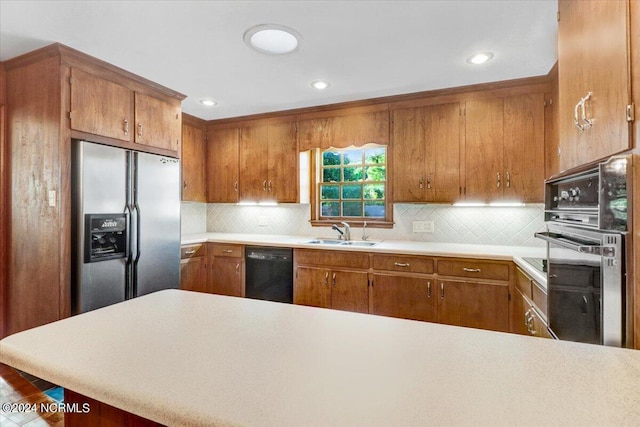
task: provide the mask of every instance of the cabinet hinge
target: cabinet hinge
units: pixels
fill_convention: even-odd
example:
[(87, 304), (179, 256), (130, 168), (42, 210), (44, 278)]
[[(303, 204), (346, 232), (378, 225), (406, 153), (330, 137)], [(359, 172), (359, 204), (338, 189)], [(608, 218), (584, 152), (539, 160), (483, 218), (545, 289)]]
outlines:
[(71, 76), (68, 80), (69, 84), (72, 84), (72, 79)]
[(633, 103), (626, 106), (626, 120), (629, 122), (633, 122), (635, 119), (635, 108)]
[(561, 12), (557, 11), (557, 21), (560, 22), (560, 13)]
[(512, 298), (510, 292), (508, 295), (508, 301), (511, 301)]
[(72, 114), (71, 110), (68, 114), (68, 118), (71, 119), (72, 119)]

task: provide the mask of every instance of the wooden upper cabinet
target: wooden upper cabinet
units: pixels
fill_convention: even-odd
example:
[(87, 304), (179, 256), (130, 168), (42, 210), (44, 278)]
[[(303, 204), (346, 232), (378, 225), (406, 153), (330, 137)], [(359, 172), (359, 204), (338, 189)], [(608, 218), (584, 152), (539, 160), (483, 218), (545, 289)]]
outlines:
[(345, 148), (352, 145), (359, 146), (369, 143), (387, 145), (389, 141), (389, 114), (387, 110), (313, 119), (302, 120), (298, 122), (298, 139), (300, 152), (316, 148), (326, 149), (330, 147), (339, 148)]
[(235, 128), (228, 129), (210, 129), (207, 133), (206, 158), (207, 202), (228, 203), (234, 203), (238, 202), (239, 190), (239, 129)]
[(75, 68), (71, 68), (71, 129), (79, 131), (126, 141), (131, 141), (134, 130), (133, 115), (133, 91), (125, 87)]
[(445, 104), (399, 110), (393, 111), (393, 197), (395, 202), (451, 202), (459, 199), (460, 187), (460, 148), (461, 126), (460, 105), (456, 103)]
[(465, 105), (466, 114), (465, 127), (466, 141), (465, 162), (466, 190), (465, 195), (468, 200), (485, 202), (502, 199), (503, 172), (503, 142), (504, 134), (503, 121), (504, 117), (503, 108), (503, 100), (499, 98), (469, 101)]
[(182, 148), (181, 163), (183, 184), (182, 197), (182, 201), (189, 201), (206, 202), (206, 197), (205, 163), (206, 151), (205, 131), (199, 127), (183, 124), (182, 133)]
[(287, 202), (296, 202), (298, 197), (298, 153), (297, 149), (295, 123), (286, 123), (264, 124), (240, 128), (240, 200), (253, 202), (262, 201)]
[(169, 102), (140, 93), (135, 93), (135, 142), (141, 144), (172, 151), (178, 151), (180, 142), (181, 128), (181, 107), (179, 101)]
[[(630, 128), (626, 111), (631, 102), (630, 91), (628, 36), (629, 1), (577, 1), (559, 0), (558, 50), (559, 86), (559, 109), (560, 169), (565, 170), (601, 159), (631, 147)], [(584, 108), (579, 104), (584, 99)]]
[(504, 177), (503, 198), (507, 201), (512, 200), (522, 202), (542, 202), (544, 198), (544, 184), (545, 170), (544, 155), (545, 143), (544, 126), (545, 120), (544, 93), (539, 93), (508, 97), (504, 99), (504, 146), (503, 151)]

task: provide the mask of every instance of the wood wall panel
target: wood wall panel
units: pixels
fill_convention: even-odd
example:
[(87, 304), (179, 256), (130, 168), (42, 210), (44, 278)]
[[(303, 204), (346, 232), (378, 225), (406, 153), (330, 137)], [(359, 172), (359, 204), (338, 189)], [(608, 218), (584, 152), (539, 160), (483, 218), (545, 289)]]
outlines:
[[(61, 256), (60, 233), (69, 230), (60, 228), (61, 220), (60, 194), (64, 189), (61, 185), (61, 158), (59, 148), (60, 139), (61, 93), (59, 58), (53, 57), (40, 62), (7, 71), (7, 92), (10, 156), (10, 161), (13, 166), (11, 173), (11, 227), (9, 240), (10, 252), (7, 298), (7, 334), (30, 328), (60, 319), (62, 305), (60, 298)], [(55, 206), (49, 206), (49, 191), (55, 191)]]

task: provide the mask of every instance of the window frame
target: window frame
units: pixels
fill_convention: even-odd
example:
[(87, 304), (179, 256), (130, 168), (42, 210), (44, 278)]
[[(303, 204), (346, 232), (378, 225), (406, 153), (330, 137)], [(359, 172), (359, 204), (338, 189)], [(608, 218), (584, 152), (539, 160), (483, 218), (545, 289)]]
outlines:
[[(376, 228), (392, 228), (394, 223), (393, 220), (393, 205), (391, 200), (390, 157), (391, 145), (379, 144), (367, 144), (362, 146), (354, 146), (342, 148), (313, 149), (310, 156), (310, 190), (311, 218), (310, 222), (312, 226), (331, 226), (338, 222), (347, 222), (352, 226), (362, 226), (366, 221), (367, 227)], [(378, 147), (385, 147), (385, 166), (386, 170), (384, 183), (385, 187), (385, 196), (384, 200), (385, 212), (384, 218), (380, 217), (374, 217), (370, 218), (362, 217), (351, 217), (347, 216), (325, 217), (321, 217), (321, 205), (320, 194), (322, 182), (322, 153), (325, 151), (334, 151), (363, 150)], [(366, 185), (367, 181), (357, 181), (353, 184), (359, 184)], [(367, 201), (364, 197), (355, 200)], [(338, 186), (346, 184), (342, 180)], [(344, 164), (339, 167), (344, 169)], [(366, 167), (364, 163), (361, 166)], [(342, 203), (341, 197), (339, 203)]]

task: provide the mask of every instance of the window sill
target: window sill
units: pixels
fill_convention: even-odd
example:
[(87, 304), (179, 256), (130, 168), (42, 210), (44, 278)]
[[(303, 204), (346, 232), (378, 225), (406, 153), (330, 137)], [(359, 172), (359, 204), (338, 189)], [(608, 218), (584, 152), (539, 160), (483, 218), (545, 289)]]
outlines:
[[(335, 224), (339, 224), (343, 221), (348, 223), (352, 227), (361, 228), (365, 221), (360, 219), (356, 220), (351, 220), (347, 218), (338, 218), (334, 219), (310, 220), (311, 225), (314, 227), (318, 226), (319, 227), (330, 227)], [(382, 228), (389, 229), (393, 228), (394, 223), (393, 221), (375, 220), (366, 220), (367, 228)]]

